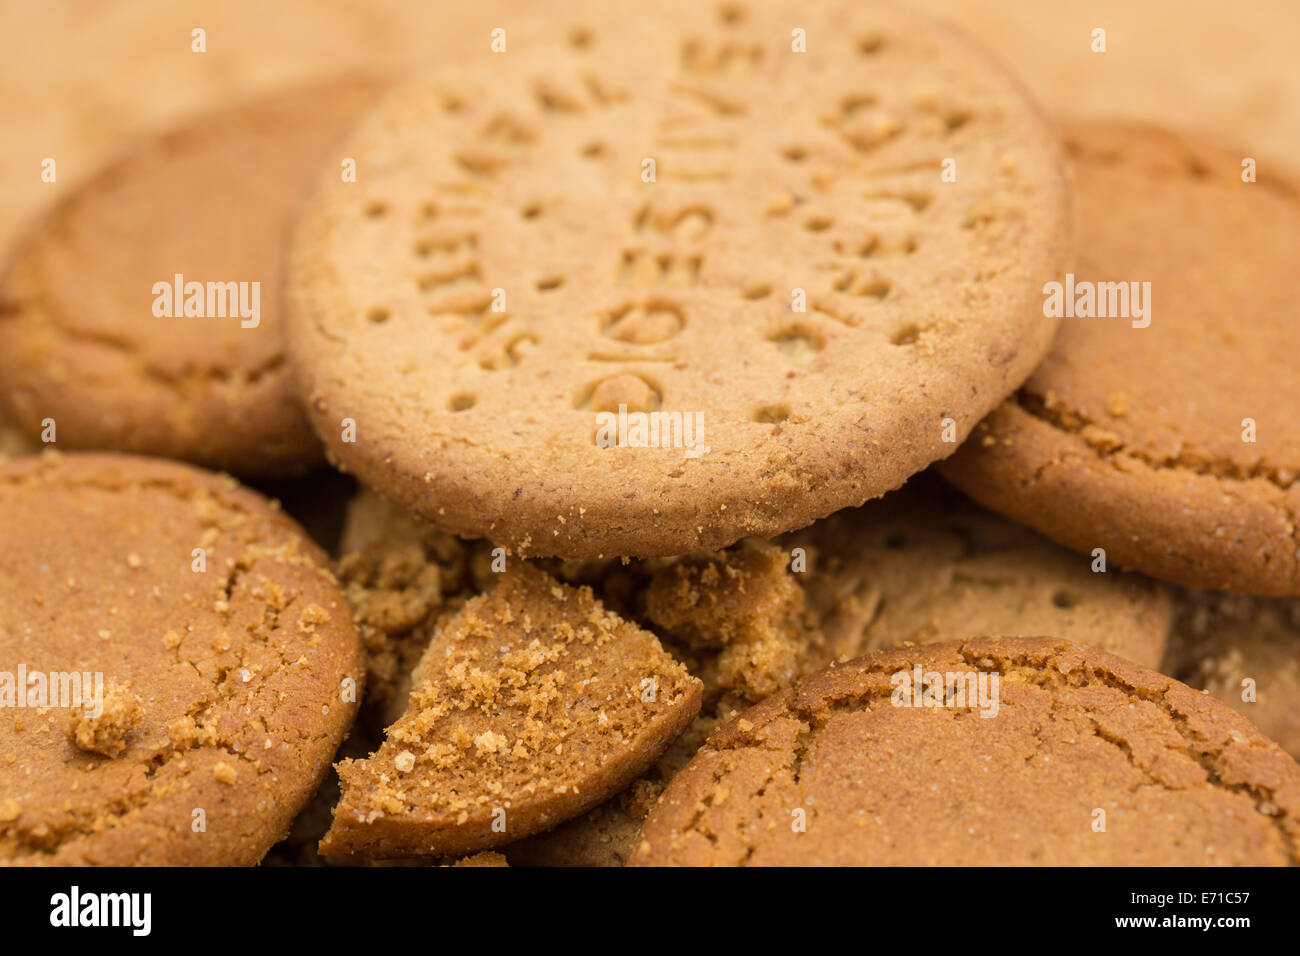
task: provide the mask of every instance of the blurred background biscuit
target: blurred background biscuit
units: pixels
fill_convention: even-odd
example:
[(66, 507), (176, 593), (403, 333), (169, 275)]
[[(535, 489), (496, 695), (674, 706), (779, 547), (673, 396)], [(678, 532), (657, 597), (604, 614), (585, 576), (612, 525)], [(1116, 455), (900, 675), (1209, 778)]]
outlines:
[(1050, 354), (1015, 394), (987, 417), (939, 471), (974, 500), (1085, 554), (1104, 548), (1108, 562), (1185, 586), (1276, 596), (1300, 595), (1300, 421), (1300, 383), (1293, 357), (1300, 349), (1300, 291), (1294, 283), (1294, 250), (1300, 242), (1300, 179), (1264, 160), (1252, 171), (1242, 152), (1202, 144), (1158, 127), (1086, 120), (1066, 125), (1065, 140), (1075, 177), (1080, 239), (1077, 273), (1058, 277), (1059, 307), (1067, 311)]
[(35, 225), (0, 279), (0, 406), (10, 423), (35, 440), (54, 422), (57, 448), (125, 451), (181, 459), (242, 475), (277, 476), (303, 472), (321, 461), (321, 449), (299, 406), (288, 373), (280, 297), (282, 243), (311, 173), (357, 112), (382, 89), (375, 80), (348, 77), (223, 108), (151, 140), (95, 175)]

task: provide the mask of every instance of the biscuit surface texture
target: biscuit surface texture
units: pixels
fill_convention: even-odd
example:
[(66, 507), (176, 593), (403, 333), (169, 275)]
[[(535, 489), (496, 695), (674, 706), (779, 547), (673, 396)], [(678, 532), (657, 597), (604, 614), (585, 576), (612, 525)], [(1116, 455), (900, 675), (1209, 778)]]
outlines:
[(1300, 594), (1300, 447), (1300, 381), (1293, 358), (1300, 348), (1300, 292), (1293, 281), (1295, 248), (1300, 241), (1300, 195), (1295, 180), (1260, 162), (1257, 182), (1244, 182), (1241, 154), (1194, 144), (1152, 127), (1079, 122), (1065, 130), (1079, 195), (1079, 281), (1150, 283), (1150, 325), (1139, 329), (1126, 317), (1066, 317), (1049, 356), (1017, 393), (980, 424), (958, 454), (940, 466), (945, 476), (981, 503), (1082, 552), (1103, 548), (1110, 562), (1186, 586), (1276, 596)]
[(345, 598), (324, 556), (297, 527), (262, 498), (226, 478), (174, 463), (104, 453), (26, 458), (0, 468), (0, 651), (8, 669), (23, 666), (29, 674), (102, 674), (102, 707), (98, 714), (51, 699), (44, 708), (29, 695), (19, 707), (11, 683), (0, 729), (0, 861), (23, 864), (80, 865), (243, 865), (257, 863), (315, 791), (357, 710), (343, 682), (362, 678), (363, 662)]
[[(380, 88), (371, 80), (350, 79), (317, 83), (204, 115), (139, 147), (82, 185), (42, 220), (19, 247), (0, 288), (0, 407), (15, 426), (36, 440), (52, 418), (59, 448), (116, 450), (181, 459), (243, 475), (272, 476), (304, 471), (321, 460), (321, 450), (288, 378), (281, 301), (282, 251), (288, 224), (317, 166), (357, 112)], [(200, 315), (185, 314), (187, 293), (171, 304), (172, 314), (155, 314), (159, 283), (174, 287), (176, 276), (202, 284)], [(251, 314), (256, 283), (258, 316), (243, 319), (240, 301)], [(220, 284), (219, 295), (209, 295), (209, 283)]]
[[(715, 549), (749, 535), (768, 537), (884, 493), (950, 450), (981, 416), (1018, 385), (1044, 353), (1056, 322), (1043, 316), (1039, 288), (1062, 268), (1068, 203), (1055, 137), (1016, 85), (959, 36), (879, 4), (760, 2), (708, 10), (673, 0), (646, 17), (568, 16), (511, 31), (505, 55), (483, 49), (385, 99), (346, 144), (366, 176), (353, 185), (325, 175), (295, 234), (289, 285), (291, 346), (305, 403), (333, 458), (382, 493), (444, 529), (540, 556), (667, 555)], [(808, 53), (791, 52), (793, 28), (807, 31)], [(943, 181), (943, 158), (956, 157), (956, 181)]]
[[(796, 865), (828, 864), (963, 865), (1294, 865), (1300, 862), (1300, 765), (1224, 705), (1182, 684), (1093, 648), (1048, 638), (988, 638), (880, 652), (815, 674), (753, 708), (720, 729), (669, 786), (644, 824), (631, 864)], [(996, 711), (973, 705), (895, 706), (896, 674), (912, 674), (918, 666), (926, 674), (999, 674)]]

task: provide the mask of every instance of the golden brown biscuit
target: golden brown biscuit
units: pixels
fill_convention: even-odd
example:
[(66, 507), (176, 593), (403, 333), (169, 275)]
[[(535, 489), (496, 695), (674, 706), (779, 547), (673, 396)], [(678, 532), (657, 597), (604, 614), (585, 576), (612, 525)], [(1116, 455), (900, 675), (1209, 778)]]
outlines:
[[(235, 481), (175, 463), (119, 455), (77, 454), (24, 459), (0, 467), (0, 655), (8, 668), (27, 672), (27, 696), (20, 706), (18, 673), (0, 673), (0, 860), (18, 864), (233, 865), (257, 863), (316, 789), (354, 716), (363, 663), (345, 599), (324, 556), (291, 521)], [(74, 706), (72, 674), (82, 675), (91, 706)], [(52, 674), (59, 675), (60, 697), (53, 697)], [(31, 695), (44, 683), (46, 704)]]
[(884, 651), (816, 673), (723, 726), (669, 786), (647, 819), (631, 862), (636, 865), (1295, 865), (1300, 862), (1300, 765), (1222, 703), (1168, 678), (1091, 647), (1048, 638), (989, 638)]
[(378, 857), (465, 854), (537, 832), (585, 811), (628, 784), (663, 752), (699, 710), (700, 684), (660, 648), (657, 639), (602, 608), (587, 589), (571, 588), (522, 562), (504, 573), (491, 592), (470, 601), (436, 634), (417, 667), (406, 714), (388, 730), (385, 742), (369, 759), (338, 764), (343, 794), (320, 852)]
[(771, 536), (888, 491), (940, 456), (1027, 375), (1045, 351), (1057, 321), (1043, 316), (1038, 288), (1063, 267), (1068, 200), (1054, 135), (1015, 84), (960, 36), (877, 2), (810, 4), (773, 0), (702, 10), (693, 1), (667, 0), (645, 16), (579, 20), (567, 14), (507, 31), (505, 56), (485, 44), (375, 109), (344, 147), (370, 175), (355, 188), (324, 175), (295, 235), (289, 284), (291, 343), (305, 402), (332, 457), (364, 482), (443, 529), (539, 556), (671, 555), (723, 547), (747, 535)]
[(286, 366), (280, 297), (282, 245), (309, 176), (358, 112), (381, 88), (373, 79), (333, 79), (204, 115), (144, 145), (98, 174), (42, 219), (19, 248), (0, 286), (0, 406), (13, 425), (36, 441), (53, 421), (58, 448), (117, 450), (182, 459), (244, 475), (267, 476), (302, 472), (321, 460), (320, 448), (295, 397)]
[[(1103, 548), (1110, 562), (1187, 586), (1269, 595), (1300, 595), (1300, 425), (1292, 411), (1300, 405), (1300, 382), (1292, 358), (1300, 348), (1300, 291), (1291, 279), (1300, 231), (1300, 195), (1291, 176), (1260, 160), (1256, 182), (1243, 182), (1243, 154), (1191, 143), (1157, 128), (1100, 122), (1071, 124), (1065, 134), (1077, 181), (1080, 234), (1079, 283), (1125, 283), (1105, 292), (1107, 311), (1122, 311), (1127, 283), (1150, 283), (1145, 317), (1065, 317), (1051, 353), (1018, 392), (985, 420), (955, 457), (939, 467), (945, 476), (981, 503), (1084, 553)], [(1074, 300), (1086, 306), (1087, 287), (1079, 285)]]

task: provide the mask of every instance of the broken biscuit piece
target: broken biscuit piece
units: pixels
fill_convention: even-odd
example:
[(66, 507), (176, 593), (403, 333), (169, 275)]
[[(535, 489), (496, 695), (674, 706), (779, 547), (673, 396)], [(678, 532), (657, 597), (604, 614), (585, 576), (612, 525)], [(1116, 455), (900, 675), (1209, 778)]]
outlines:
[(415, 670), (407, 711), (389, 730), (380, 749), (365, 760), (345, 760), (338, 765), (343, 794), (320, 852), (378, 857), (469, 854), (539, 832), (586, 811), (628, 785), (664, 752), (699, 711), (702, 687), (650, 634), (605, 609), (587, 589), (565, 586), (534, 567), (516, 563), (488, 593), (467, 602), (433, 638)]

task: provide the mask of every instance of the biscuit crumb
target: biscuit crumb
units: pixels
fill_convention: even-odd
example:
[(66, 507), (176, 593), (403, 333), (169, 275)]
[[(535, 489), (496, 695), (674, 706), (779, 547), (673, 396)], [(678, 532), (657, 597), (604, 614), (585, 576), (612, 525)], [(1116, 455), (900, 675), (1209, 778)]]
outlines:
[(1091, 425), (1085, 425), (1080, 432), (1080, 437), (1090, 446), (1104, 453), (1112, 451), (1123, 444), (1122, 439), (1114, 432)]
[(309, 634), (314, 632), (317, 625), (327, 623), (331, 620), (330, 614), (323, 608), (313, 603), (305, 607), (298, 620), (298, 630), (302, 633)]
[(192, 716), (187, 715), (172, 722), (167, 726), (168, 739), (176, 750), (184, 750), (190, 748), (199, 735), (196, 723)]
[(111, 681), (104, 690), (100, 713), (95, 717), (83, 711), (75, 712), (69, 738), (81, 751), (114, 757), (126, 750), (125, 738), (139, 723), (143, 715), (143, 706), (140, 698), (130, 692), (129, 685), (119, 685)]
[(474, 738), (474, 743), (480, 755), (484, 755), (503, 752), (507, 749), (508, 741), (504, 736), (491, 731), (486, 731)]

